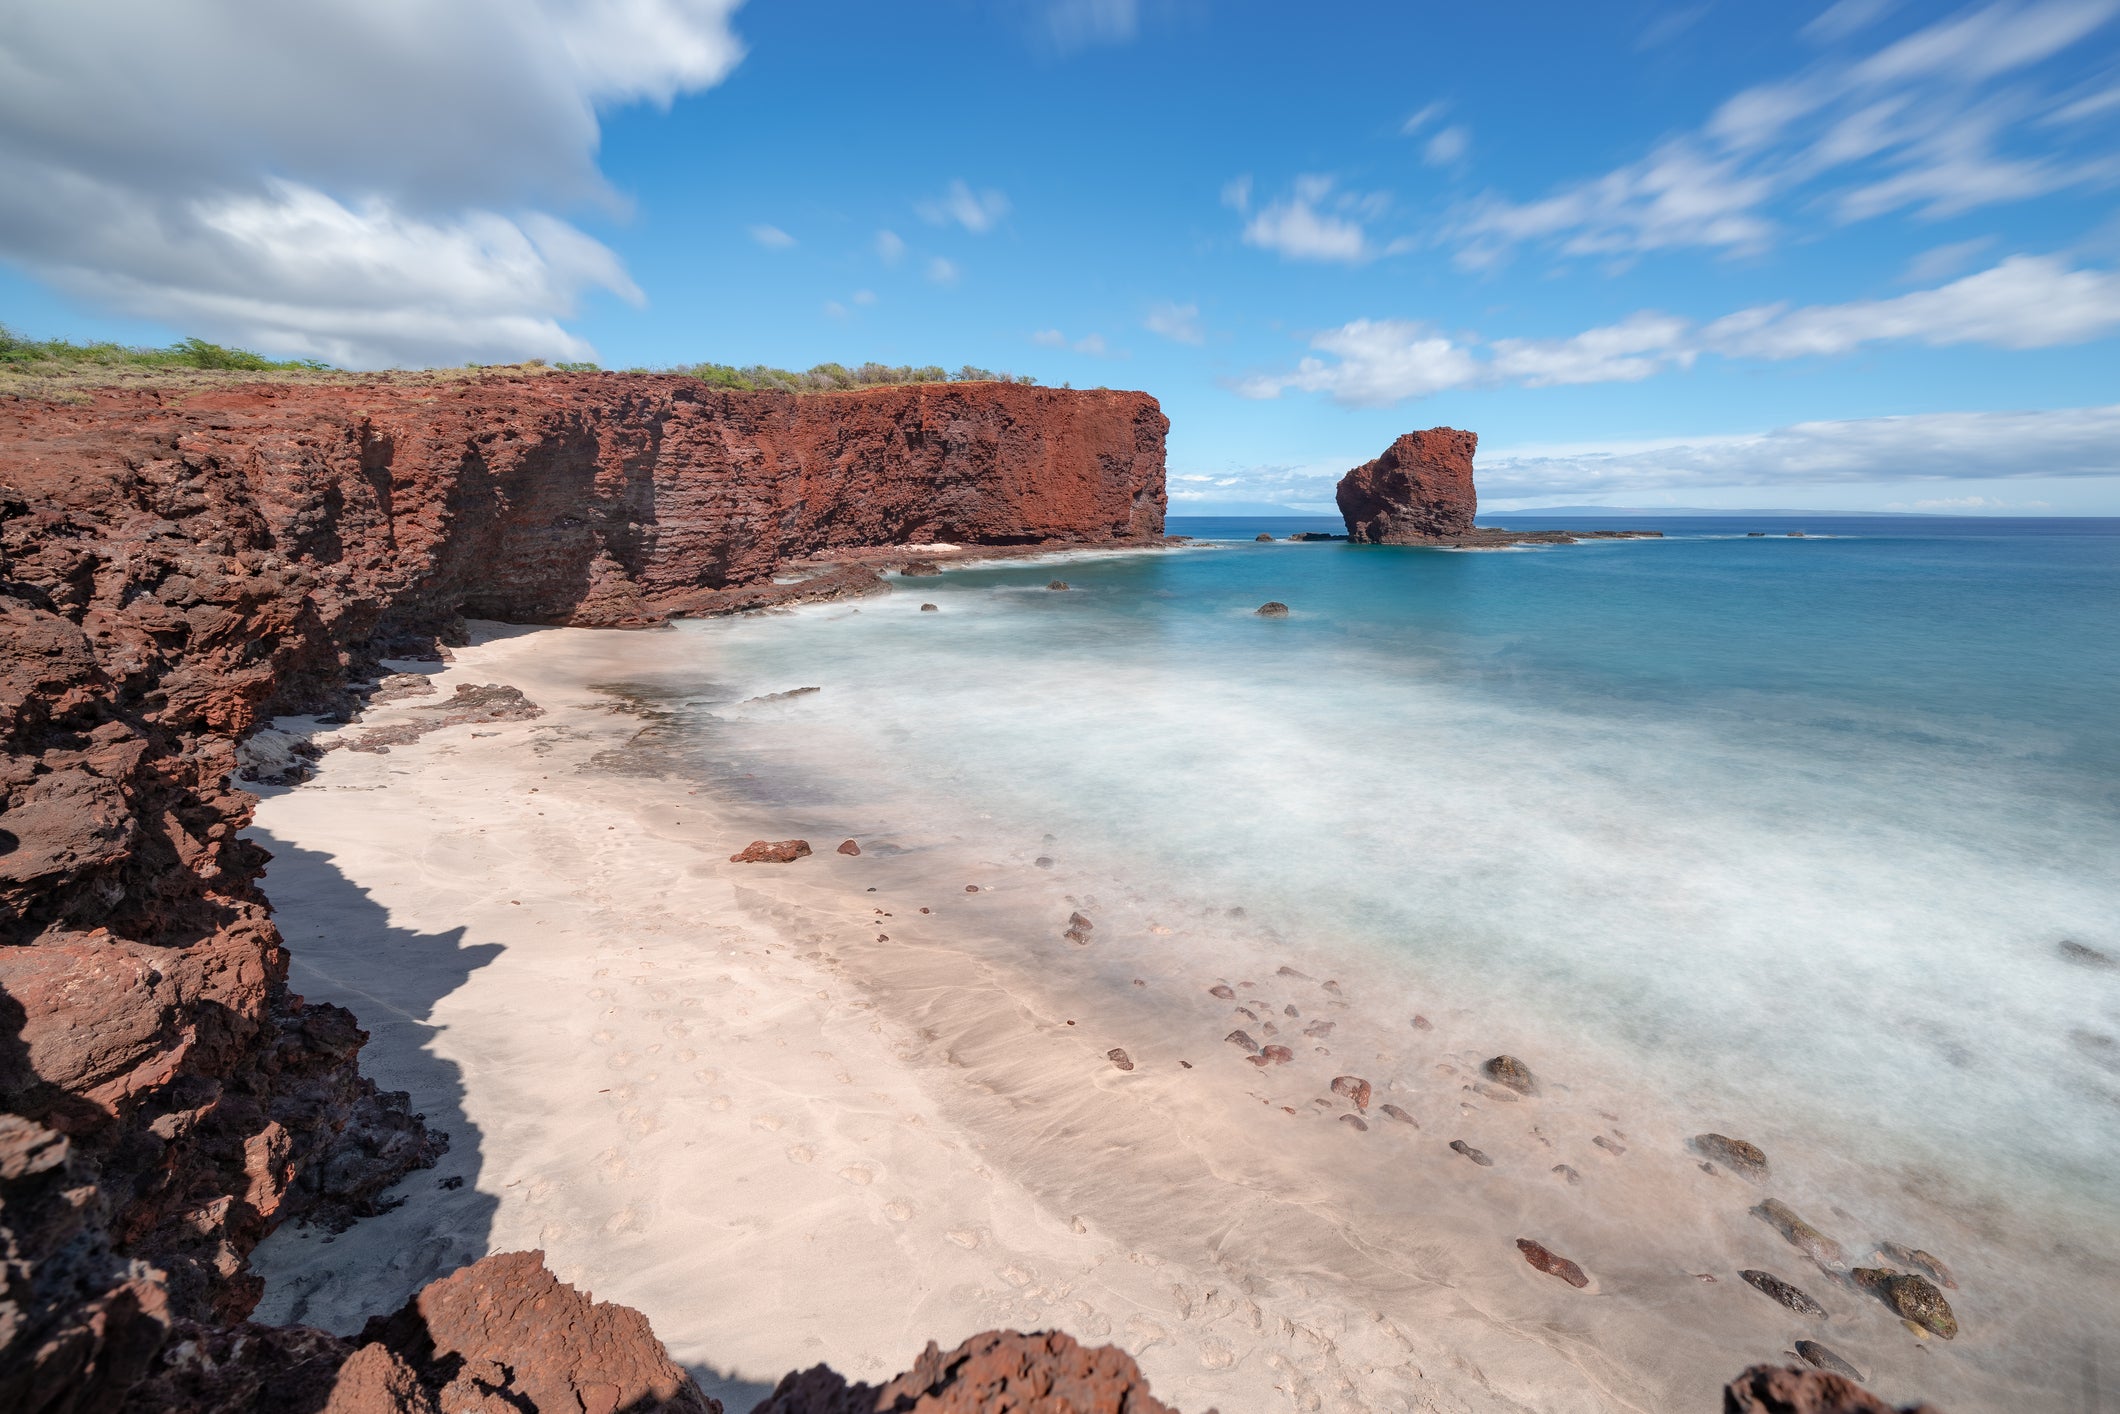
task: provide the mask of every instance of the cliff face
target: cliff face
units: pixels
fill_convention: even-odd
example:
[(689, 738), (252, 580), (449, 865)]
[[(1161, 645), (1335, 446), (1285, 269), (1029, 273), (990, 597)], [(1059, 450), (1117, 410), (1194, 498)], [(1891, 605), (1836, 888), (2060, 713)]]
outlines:
[(1440, 427), (1401, 435), (1379, 458), (1348, 471), (1337, 486), (1336, 498), (1347, 527), (1349, 541), (1361, 543), (1418, 544), (1450, 539), (1473, 531), (1477, 504), (1472, 468), (1479, 437), (1475, 433)]
[[(240, 1320), (256, 1302), (247, 1252), (289, 1215), (350, 1221), (408, 1169), (432, 1162), (444, 1141), (356, 1071), (363, 1034), (350, 1014), (289, 993), (285, 951), (255, 881), (267, 856), (238, 837), (253, 799), (228, 784), (236, 742), (274, 712), (345, 705), (345, 686), (382, 655), (430, 652), (466, 615), (613, 627), (744, 606), (787, 593), (770, 582), (791, 559), (848, 548), (939, 541), (1008, 545), (1158, 536), (1162, 530), (1164, 417), (1144, 394), (945, 384), (806, 396), (718, 392), (676, 376), (550, 375), (443, 382), (320, 383), (98, 392), (88, 403), (0, 403), (0, 1107), (16, 1118), (1, 1136), (0, 1404), (41, 1409), (27, 1390), (76, 1391), (150, 1356), (168, 1319)], [(864, 570), (821, 576), (826, 593), (874, 582)]]

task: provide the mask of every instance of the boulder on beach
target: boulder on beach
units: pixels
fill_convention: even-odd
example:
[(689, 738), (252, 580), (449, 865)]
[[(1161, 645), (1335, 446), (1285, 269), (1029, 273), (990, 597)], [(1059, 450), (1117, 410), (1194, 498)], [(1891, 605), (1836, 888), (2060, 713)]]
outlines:
[(862, 852), (857, 842), (851, 838), (842, 842), (837, 848), (837, 853), (847, 856), (859, 856)]
[(1578, 1288), (1588, 1287), (1589, 1279), (1578, 1264), (1553, 1252), (1538, 1242), (1528, 1239), (1518, 1238), (1516, 1244), (1528, 1264), (1540, 1271), (1557, 1277)]
[(1739, 1276), (1747, 1283), (1788, 1309), (1807, 1316), (1824, 1317), (1828, 1314), (1823, 1307), (1805, 1292), (1771, 1273), (1754, 1269), (1740, 1270)]
[(1751, 1143), (1714, 1133), (1706, 1133), (1694, 1137), (1689, 1143), (1694, 1151), (1704, 1157), (1718, 1162), (1748, 1178), (1764, 1181), (1769, 1175), (1768, 1161), (1763, 1151)]
[(1531, 1095), (1536, 1093), (1538, 1087), (1536, 1078), (1528, 1066), (1517, 1058), (1507, 1055), (1497, 1055), (1483, 1064), (1482, 1071), (1491, 1079), (1520, 1095)]
[(1062, 933), (1066, 939), (1077, 945), (1083, 945), (1088, 942), (1095, 925), (1088, 917), (1079, 911), (1071, 913), (1066, 930)]
[(753, 863), (758, 862), (787, 863), (810, 855), (812, 851), (808, 841), (797, 839), (774, 842), (755, 840), (739, 853), (730, 856), (730, 862)]
[(1907, 1322), (1927, 1329), (1947, 1340), (1955, 1338), (1959, 1328), (1955, 1315), (1941, 1291), (1925, 1277), (1882, 1269), (1858, 1268), (1850, 1273), (1857, 1285), (1877, 1296)]
[(1292, 1050), (1284, 1045), (1270, 1044), (1263, 1047), (1257, 1055), (1249, 1057), (1250, 1063), (1263, 1069), (1268, 1066), (1290, 1063), (1294, 1058)]

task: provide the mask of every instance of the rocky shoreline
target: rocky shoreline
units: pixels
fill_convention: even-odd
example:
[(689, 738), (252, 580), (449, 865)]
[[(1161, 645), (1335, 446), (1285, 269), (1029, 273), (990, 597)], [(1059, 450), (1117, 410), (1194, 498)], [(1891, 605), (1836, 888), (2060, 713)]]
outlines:
[[(269, 856), (241, 835), (255, 800), (236, 783), (240, 744), (277, 713), (350, 714), (384, 658), (430, 658), (461, 637), (463, 617), (622, 628), (875, 592), (880, 571), (970, 555), (1162, 543), (1164, 417), (1146, 395), (989, 385), (932, 385), (807, 396), (718, 392), (681, 377), (552, 375), (422, 383), (151, 385), (0, 405), (0, 729), (8, 743), (0, 831), (1, 1193), (6, 1265), (0, 1300), (0, 1402), (21, 1410), (575, 1408), (604, 1411), (713, 1408), (632, 1310), (595, 1304), (549, 1276), (536, 1253), (494, 1256), (434, 1284), (353, 1342), (307, 1328), (248, 1325), (261, 1286), (247, 1259), (262, 1237), (293, 1220), (327, 1231), (379, 1212), (386, 1188), (442, 1156), (449, 1138), (359, 1072), (366, 1035), (349, 1010), (307, 1002), (289, 986), (289, 955), (257, 880)], [(1131, 1359), (1054, 1337), (990, 1332), (872, 1392), (811, 1371), (774, 1392), (774, 1410), (1012, 1409), (1063, 1396), (1079, 1409), (1156, 1410)], [(1753, 1408), (1881, 1409), (1810, 1376), (1751, 1380)], [(1471, 536), (1441, 520), (1424, 534)]]

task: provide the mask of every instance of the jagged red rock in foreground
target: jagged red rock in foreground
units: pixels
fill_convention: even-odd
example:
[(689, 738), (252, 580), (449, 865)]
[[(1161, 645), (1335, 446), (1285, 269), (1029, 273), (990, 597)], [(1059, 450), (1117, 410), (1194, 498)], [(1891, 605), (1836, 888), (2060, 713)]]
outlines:
[(1351, 542), (1385, 544), (1423, 544), (1462, 535), (1474, 529), (1477, 503), (1472, 470), (1479, 437), (1476, 433), (1442, 427), (1402, 434), (1381, 456), (1348, 472), (1337, 485), (1336, 497)]
[(790, 1374), (752, 1414), (1064, 1414), (1176, 1414), (1153, 1396), (1133, 1359), (1113, 1346), (1086, 1348), (1062, 1332), (988, 1331), (972, 1337), (947, 1354), (931, 1341), (912, 1369), (883, 1386), (851, 1385), (825, 1365)]
[(775, 583), (791, 559), (929, 540), (1007, 546), (1155, 538), (1162, 531), (1164, 417), (1147, 395), (994, 385), (926, 385), (807, 396), (722, 392), (681, 376), (549, 375), (225, 385), (201, 380), (0, 403), (0, 1110), (30, 1122), (8, 1140), (30, 1197), (6, 1203), (0, 1391), (27, 1391), (8, 1408), (97, 1408), (170, 1318), (221, 1324), (247, 1316), (259, 1294), (245, 1262), (257, 1240), (292, 1215), (338, 1224), (373, 1210), (382, 1190), (441, 1149), (400, 1095), (380, 1094), (356, 1069), (364, 1034), (349, 1013), (289, 993), (286, 954), (256, 882), (267, 856), (238, 837), (254, 802), (232, 784), (237, 742), (278, 711), (348, 707), (347, 683), (390, 654), (430, 655), (469, 615), (611, 627), (879, 587), (868, 564), (824, 566), (810, 584)]
[(1764, 1365), (1751, 1367), (1724, 1388), (1724, 1414), (1940, 1414), (1933, 1406), (1923, 1403), (1896, 1409), (1841, 1375), (1816, 1370)]

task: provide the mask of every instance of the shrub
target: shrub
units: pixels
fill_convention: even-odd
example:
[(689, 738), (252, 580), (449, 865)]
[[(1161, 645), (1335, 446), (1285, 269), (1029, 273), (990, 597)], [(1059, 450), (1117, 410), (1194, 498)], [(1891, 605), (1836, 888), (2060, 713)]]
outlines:
[(163, 349), (125, 346), (109, 341), (79, 344), (66, 340), (32, 340), (16, 335), (0, 324), (0, 363), (17, 365), (47, 363), (253, 371), (325, 370), (330, 366), (318, 360), (272, 360), (248, 350), (234, 349), (190, 337)]

